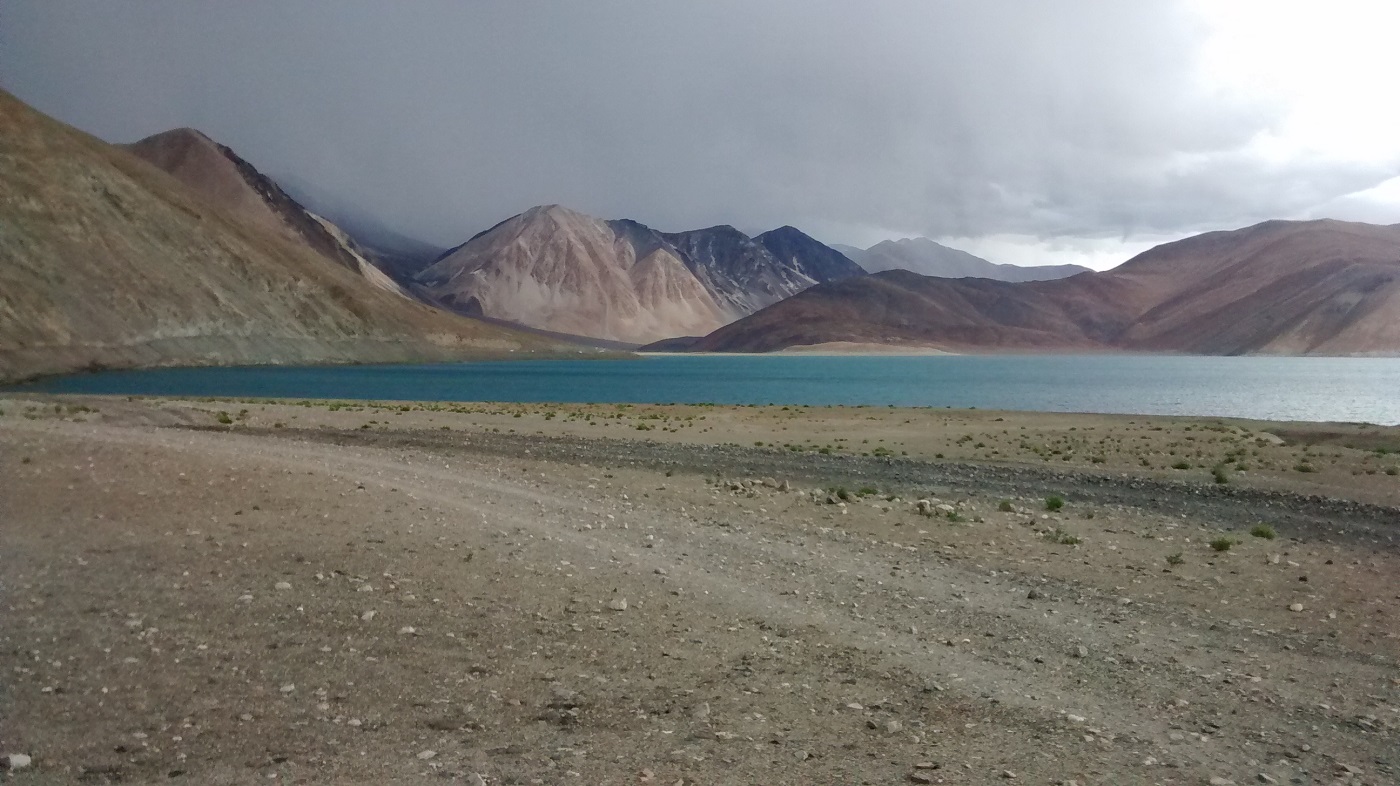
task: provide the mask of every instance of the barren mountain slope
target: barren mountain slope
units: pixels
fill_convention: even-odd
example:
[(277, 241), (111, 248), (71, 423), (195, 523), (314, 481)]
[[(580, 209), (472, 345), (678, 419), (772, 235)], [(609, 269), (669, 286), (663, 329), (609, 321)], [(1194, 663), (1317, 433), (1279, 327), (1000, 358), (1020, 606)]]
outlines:
[(642, 230), (632, 232), (557, 205), (536, 207), (481, 233), (422, 271), (416, 278), (430, 296), (460, 311), (515, 321), (536, 328), (614, 340), (640, 343), (669, 335), (709, 332), (729, 318), (670, 248), (658, 243), (641, 245)]
[(645, 343), (681, 335), (700, 335), (819, 282), (861, 275), (863, 271), (843, 255), (788, 226), (751, 238), (728, 226), (678, 233), (661, 233), (630, 219), (604, 221), (555, 205), (534, 208), (495, 226), (449, 252), (414, 278), (420, 295), (463, 312), (514, 321), (532, 327), (611, 340)]
[[(684, 232), (663, 234), (664, 239), (677, 248), (695, 275), (733, 318), (752, 313), (823, 281), (859, 275), (861, 271), (853, 264), (843, 271), (837, 262), (832, 272), (839, 274), (834, 278), (823, 277), (821, 270), (809, 268), (803, 256), (789, 256), (785, 259), (775, 255), (768, 245), (756, 238), (751, 238), (733, 227), (725, 225)], [(785, 227), (767, 234), (769, 242), (781, 251), (797, 242)], [(810, 244), (802, 244), (810, 250), (816, 242), (802, 235)], [(822, 246), (826, 252), (840, 254)]]
[(1041, 348), (1103, 348), (1102, 344), (1077, 325), (1058, 302), (1037, 291), (1002, 282), (978, 278), (950, 279), (921, 276), (904, 270), (892, 270), (812, 288), (710, 334), (692, 346), (695, 351), (767, 352), (792, 346), (840, 342), (891, 344), (934, 347), (956, 351), (1010, 347)]
[(1115, 270), (1041, 282), (1005, 283), (974, 279), (943, 280), (895, 271), (812, 289), (705, 337), (695, 348), (716, 351), (765, 351), (794, 345), (847, 341), (917, 344), (957, 350), (1075, 349), (1094, 348), (1220, 354), (1400, 354), (1400, 234), (1395, 228), (1330, 221), (1266, 223), (1238, 231), (1211, 233), (1151, 249)]
[(307, 210), (277, 184), (231, 150), (194, 129), (182, 128), (157, 134), (123, 147), (171, 174), (225, 215), (264, 231), (277, 233), (291, 240), (304, 243), (320, 254), (360, 274), (377, 286), (407, 296), (406, 292), (368, 259), (368, 253), (332, 222)]
[(1257, 352), (1294, 354), (1400, 352), (1400, 231), (1390, 227), (1327, 220), (1303, 222), (1272, 221), (1233, 232), (1216, 232), (1153, 248), (1105, 275), (1136, 284), (1155, 299), (1120, 340), (1125, 346), (1222, 354)]
[(0, 380), (93, 367), (128, 367), (152, 365), (375, 361), (454, 358), (548, 346), (544, 341), (440, 312), (372, 287), (359, 275), (329, 262), (303, 245), (226, 217), (170, 176), (122, 150), (54, 121), (0, 90)]
[(757, 235), (754, 240), (765, 248), (783, 266), (796, 271), (817, 282), (828, 282), (863, 275), (867, 272), (843, 253), (818, 241), (792, 226), (785, 226)]

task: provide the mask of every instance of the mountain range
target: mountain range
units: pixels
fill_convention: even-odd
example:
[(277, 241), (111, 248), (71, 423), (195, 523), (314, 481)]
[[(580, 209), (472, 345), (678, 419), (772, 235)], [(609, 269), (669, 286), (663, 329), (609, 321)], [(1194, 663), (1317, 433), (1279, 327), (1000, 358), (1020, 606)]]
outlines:
[(666, 234), (631, 220), (601, 220), (558, 205), (538, 206), (505, 220), (450, 251), (412, 278), (414, 291), (427, 300), (463, 313), (501, 319), (544, 330), (638, 344), (674, 336), (703, 334), (814, 285), (864, 275), (865, 271), (846, 257), (789, 226), (751, 237), (729, 226)]
[(1039, 350), (1174, 352), (1223, 355), (1250, 354), (1400, 354), (1400, 227), (1320, 220), (1316, 221), (1271, 221), (1240, 230), (1208, 233), (1153, 248), (1112, 270), (1049, 281), (1016, 283), (974, 278), (946, 279), (893, 270), (813, 288), (716, 331), (689, 345), (693, 350), (761, 352), (822, 344), (871, 344), (937, 348), (957, 352)]
[[(864, 250), (825, 246), (790, 225), (751, 237), (727, 225), (667, 234), (628, 219), (601, 220), (555, 205), (531, 208), (443, 252), (358, 218), (352, 232), (306, 207), (233, 151), (193, 129), (176, 129), (124, 146), (110, 145), (47, 117), (0, 90), (0, 346), (0, 381), (88, 368), (164, 365), (418, 361), (500, 356), (516, 352), (578, 352), (580, 335), (596, 346), (759, 352), (826, 345), (930, 348), (958, 352), (1035, 351), (1117, 351), (1219, 354), (1400, 354), (1400, 227), (1329, 221), (1273, 221), (1240, 230), (1209, 233), (1156, 247), (1107, 272), (996, 265), (925, 239), (888, 241)], [(1054, 280), (997, 280), (1059, 274)], [(910, 271), (940, 269), (944, 277)]]
[(927, 238), (919, 237), (884, 241), (865, 249), (839, 245), (831, 246), (871, 273), (901, 269), (928, 276), (951, 278), (972, 277), (1014, 282), (1050, 280), (1088, 272), (1088, 268), (1076, 265), (1025, 266), (995, 263), (961, 250), (948, 247)]
[(286, 204), (272, 185), (243, 170), (225, 154), (213, 155), (203, 135), (182, 132), (133, 147), (164, 165), (158, 168), (130, 151), (104, 142), (42, 115), (6, 92), (0, 91), (0, 268), (0, 381), (90, 368), (165, 365), (403, 361), (500, 356), (510, 352), (561, 348), (557, 342), (431, 308), (390, 290), (335, 231)]

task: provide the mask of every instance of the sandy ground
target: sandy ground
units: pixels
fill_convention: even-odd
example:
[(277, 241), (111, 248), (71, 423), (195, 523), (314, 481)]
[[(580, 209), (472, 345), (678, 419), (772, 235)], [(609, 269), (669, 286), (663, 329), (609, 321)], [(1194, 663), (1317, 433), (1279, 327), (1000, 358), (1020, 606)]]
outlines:
[(1391, 784), (1400, 782), (1400, 475), (1400, 430), (1349, 425), (889, 409), (290, 403), (32, 397), (0, 401), (0, 752), (31, 755), (32, 766), (0, 777), (16, 783), (766, 783)]

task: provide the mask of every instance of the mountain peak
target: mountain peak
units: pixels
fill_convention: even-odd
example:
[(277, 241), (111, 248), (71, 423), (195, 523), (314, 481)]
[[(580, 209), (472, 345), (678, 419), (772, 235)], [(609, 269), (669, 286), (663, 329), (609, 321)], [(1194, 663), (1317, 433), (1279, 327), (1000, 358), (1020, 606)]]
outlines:
[(775, 229), (762, 233), (755, 238), (761, 241), (764, 238), (805, 238), (814, 242), (819, 242), (799, 229), (790, 225), (784, 225)]
[(233, 151), (197, 129), (182, 127), (149, 136), (124, 148), (178, 180), (222, 214), (241, 223), (306, 245), (329, 260), (360, 273), (382, 288), (398, 292), (398, 287), (387, 280), (343, 231), (327, 220), (308, 211), (275, 182)]
[(533, 207), (519, 214), (520, 218), (526, 219), (549, 218), (558, 221), (570, 222), (583, 221), (594, 221), (599, 220), (591, 216), (556, 203), (552, 203)]
[(179, 127), (147, 136), (135, 144), (185, 144), (196, 143), (217, 148), (222, 147), (208, 135), (198, 129), (190, 127)]

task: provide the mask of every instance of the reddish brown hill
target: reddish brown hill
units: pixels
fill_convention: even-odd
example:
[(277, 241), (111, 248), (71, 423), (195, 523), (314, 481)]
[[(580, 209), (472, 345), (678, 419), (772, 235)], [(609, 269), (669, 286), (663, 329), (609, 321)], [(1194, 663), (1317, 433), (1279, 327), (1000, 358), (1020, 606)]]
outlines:
[(816, 287), (712, 333), (695, 344), (697, 351), (768, 351), (795, 345), (853, 341), (920, 345), (959, 351), (1061, 350), (1126, 350), (1221, 354), (1400, 354), (1400, 232), (1397, 227), (1326, 221), (1269, 222), (1238, 231), (1210, 233), (1154, 248), (1114, 270), (1044, 282), (1008, 283), (979, 279), (937, 279), (896, 271)]
[(449, 359), (552, 346), (550, 342), (435, 310), (379, 289), (301, 243), (225, 215), (168, 174), (125, 151), (56, 122), (0, 90), (0, 344), (0, 381), (96, 366), (125, 367), (170, 364), (226, 364)]
[(123, 147), (172, 175), (222, 214), (256, 229), (277, 234), (291, 241), (302, 243), (323, 256), (360, 274), (376, 286), (408, 296), (396, 283), (369, 260), (369, 255), (332, 222), (307, 210), (276, 183), (230, 149), (195, 129), (181, 128), (154, 135)]

